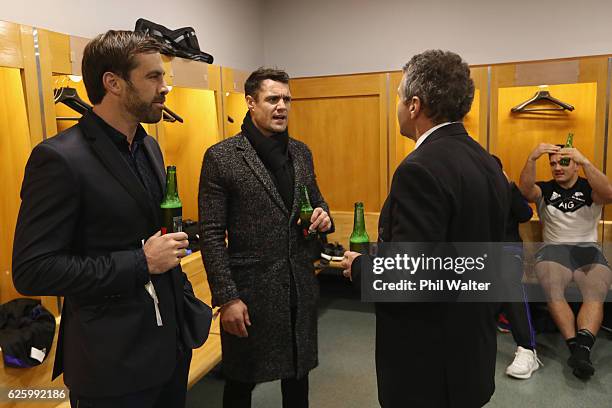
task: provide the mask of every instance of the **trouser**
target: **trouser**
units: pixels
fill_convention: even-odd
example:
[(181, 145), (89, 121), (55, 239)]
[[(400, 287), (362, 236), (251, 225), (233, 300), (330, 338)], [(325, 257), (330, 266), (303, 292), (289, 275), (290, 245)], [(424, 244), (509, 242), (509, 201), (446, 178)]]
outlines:
[[(137, 392), (115, 397), (105, 398), (91, 398), (79, 396), (70, 391), (70, 400), (71, 408), (182, 408), (185, 406), (189, 368), (193, 351), (189, 349), (185, 351), (181, 347), (181, 350), (177, 350), (177, 362), (174, 372), (167, 382), (161, 385)], [(101, 387), (105, 386), (101, 383)]]
[(501, 306), (501, 311), (504, 312), (511, 326), (512, 335), (517, 345), (527, 349), (535, 350), (536, 344), (535, 337), (529, 305), (524, 285), (520, 282), (523, 276), (523, 251), (522, 246), (504, 246), (505, 255), (504, 259), (507, 264), (505, 272), (508, 274), (507, 279), (507, 289), (513, 302), (503, 302)]
[(535, 332), (533, 328), (530, 310), (527, 302), (510, 302), (502, 304), (501, 310), (506, 316), (511, 326), (511, 332), (517, 345), (527, 349), (535, 350), (536, 345), (535, 336)]
[[(281, 379), (282, 404), (283, 408), (308, 408), (308, 376), (298, 379)], [(247, 383), (230, 380), (228, 379), (225, 384), (223, 398), (223, 408), (250, 408), (252, 392), (256, 385), (255, 383)]]

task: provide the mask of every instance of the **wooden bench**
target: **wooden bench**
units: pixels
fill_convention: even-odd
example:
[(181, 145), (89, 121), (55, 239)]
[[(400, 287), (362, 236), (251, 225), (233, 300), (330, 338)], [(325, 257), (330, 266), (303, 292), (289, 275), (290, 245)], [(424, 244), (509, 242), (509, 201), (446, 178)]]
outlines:
[[(19, 389), (23, 390), (34, 389), (65, 389), (62, 376), (52, 382), (51, 378), (57, 339), (57, 330), (59, 326), (59, 317), (57, 317), (56, 333), (51, 353), (41, 365), (31, 368), (21, 369), (6, 367), (0, 362), (0, 386), (2, 390)], [(215, 367), (221, 360), (220, 322), (218, 318), (212, 322), (209, 336), (205, 344), (198, 349), (194, 350), (188, 380), (188, 388), (190, 388)], [(199, 251), (184, 258), (181, 263), (183, 270), (188, 276), (193, 286), (196, 296), (206, 303), (211, 305), (211, 294)], [(70, 404), (67, 400), (60, 403), (56, 401), (28, 400), (21, 400), (5, 401), (0, 398), (0, 406), (4, 408), (37, 408), (44, 407), (69, 408)], [(43, 304), (52, 306), (56, 304), (54, 296), (44, 299)]]

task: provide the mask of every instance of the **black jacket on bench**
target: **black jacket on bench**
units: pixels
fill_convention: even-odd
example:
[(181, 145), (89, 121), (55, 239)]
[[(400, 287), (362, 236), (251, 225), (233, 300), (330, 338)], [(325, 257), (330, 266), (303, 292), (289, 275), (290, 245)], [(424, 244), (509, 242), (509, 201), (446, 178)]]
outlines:
[[(142, 242), (159, 230), (160, 222), (158, 208), (124, 158), (93, 115), (89, 113), (82, 117), (77, 125), (43, 142), (34, 148), (27, 164), (21, 194), (22, 202), (16, 229), (13, 257), (13, 278), (16, 288), (24, 295), (65, 296), (53, 377), (63, 372), (66, 385), (78, 395), (88, 397), (117, 396), (150, 388), (166, 382), (173, 372), (176, 363), (177, 333), (183, 314), (183, 287), (186, 277), (179, 267), (153, 278), (164, 325), (158, 328), (153, 300), (143, 287), (150, 277), (137, 266), (142, 260)], [(161, 187), (165, 190), (165, 175), (162, 155), (156, 140), (145, 135), (143, 145)]]

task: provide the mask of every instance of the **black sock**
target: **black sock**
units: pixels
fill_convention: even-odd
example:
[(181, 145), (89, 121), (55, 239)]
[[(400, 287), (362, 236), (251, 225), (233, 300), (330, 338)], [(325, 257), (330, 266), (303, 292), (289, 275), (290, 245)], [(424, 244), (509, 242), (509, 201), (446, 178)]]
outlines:
[(590, 352), (594, 344), (595, 340), (595, 336), (587, 329), (581, 329), (577, 331), (576, 340), (576, 344), (583, 347), (587, 348)]
[(566, 343), (570, 351), (570, 353), (573, 353), (576, 346), (576, 341), (577, 341), (576, 337), (571, 337), (573, 338), (566, 339)]

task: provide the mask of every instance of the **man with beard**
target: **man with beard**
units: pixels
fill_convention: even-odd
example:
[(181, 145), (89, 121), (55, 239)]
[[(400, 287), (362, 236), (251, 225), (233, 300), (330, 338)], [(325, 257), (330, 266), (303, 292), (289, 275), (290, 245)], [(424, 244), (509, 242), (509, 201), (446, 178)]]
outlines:
[(188, 282), (179, 265), (188, 243), (186, 234), (182, 232), (160, 235), (161, 215), (160, 208), (165, 186), (165, 176), (163, 158), (157, 142), (147, 134), (139, 122), (154, 123), (161, 119), (164, 100), (168, 92), (160, 52), (163, 46), (145, 35), (124, 31), (110, 31), (93, 39), (85, 48), (82, 63), (83, 78), (93, 109), (85, 114), (75, 126), (41, 143), (34, 148), (27, 164), (21, 194), (22, 201), (15, 235), (13, 259), (13, 280), (17, 289), (26, 296), (65, 296), (53, 377), (63, 372), (72, 407), (184, 407), (191, 351), (183, 345), (181, 329), (183, 316), (183, 288)]
[(251, 74), (244, 85), (248, 110), (243, 121), (241, 133), (209, 148), (204, 157), (200, 183), (199, 208), (201, 228), (201, 249), (214, 304), (221, 307), (223, 369), (227, 378), (223, 399), (224, 408), (247, 408), (251, 406), (251, 392), (257, 383), (280, 379), (284, 408), (304, 408), (308, 406), (308, 372), (317, 365), (317, 316), (318, 284), (314, 274), (313, 259), (316, 243), (302, 225), (298, 225), (300, 185), (306, 187), (313, 209), (309, 232), (331, 232), (332, 225), (327, 206), (316, 184), (312, 154), (305, 144), (288, 136), (287, 123), (291, 100), (288, 75), (282, 70), (260, 68)]

